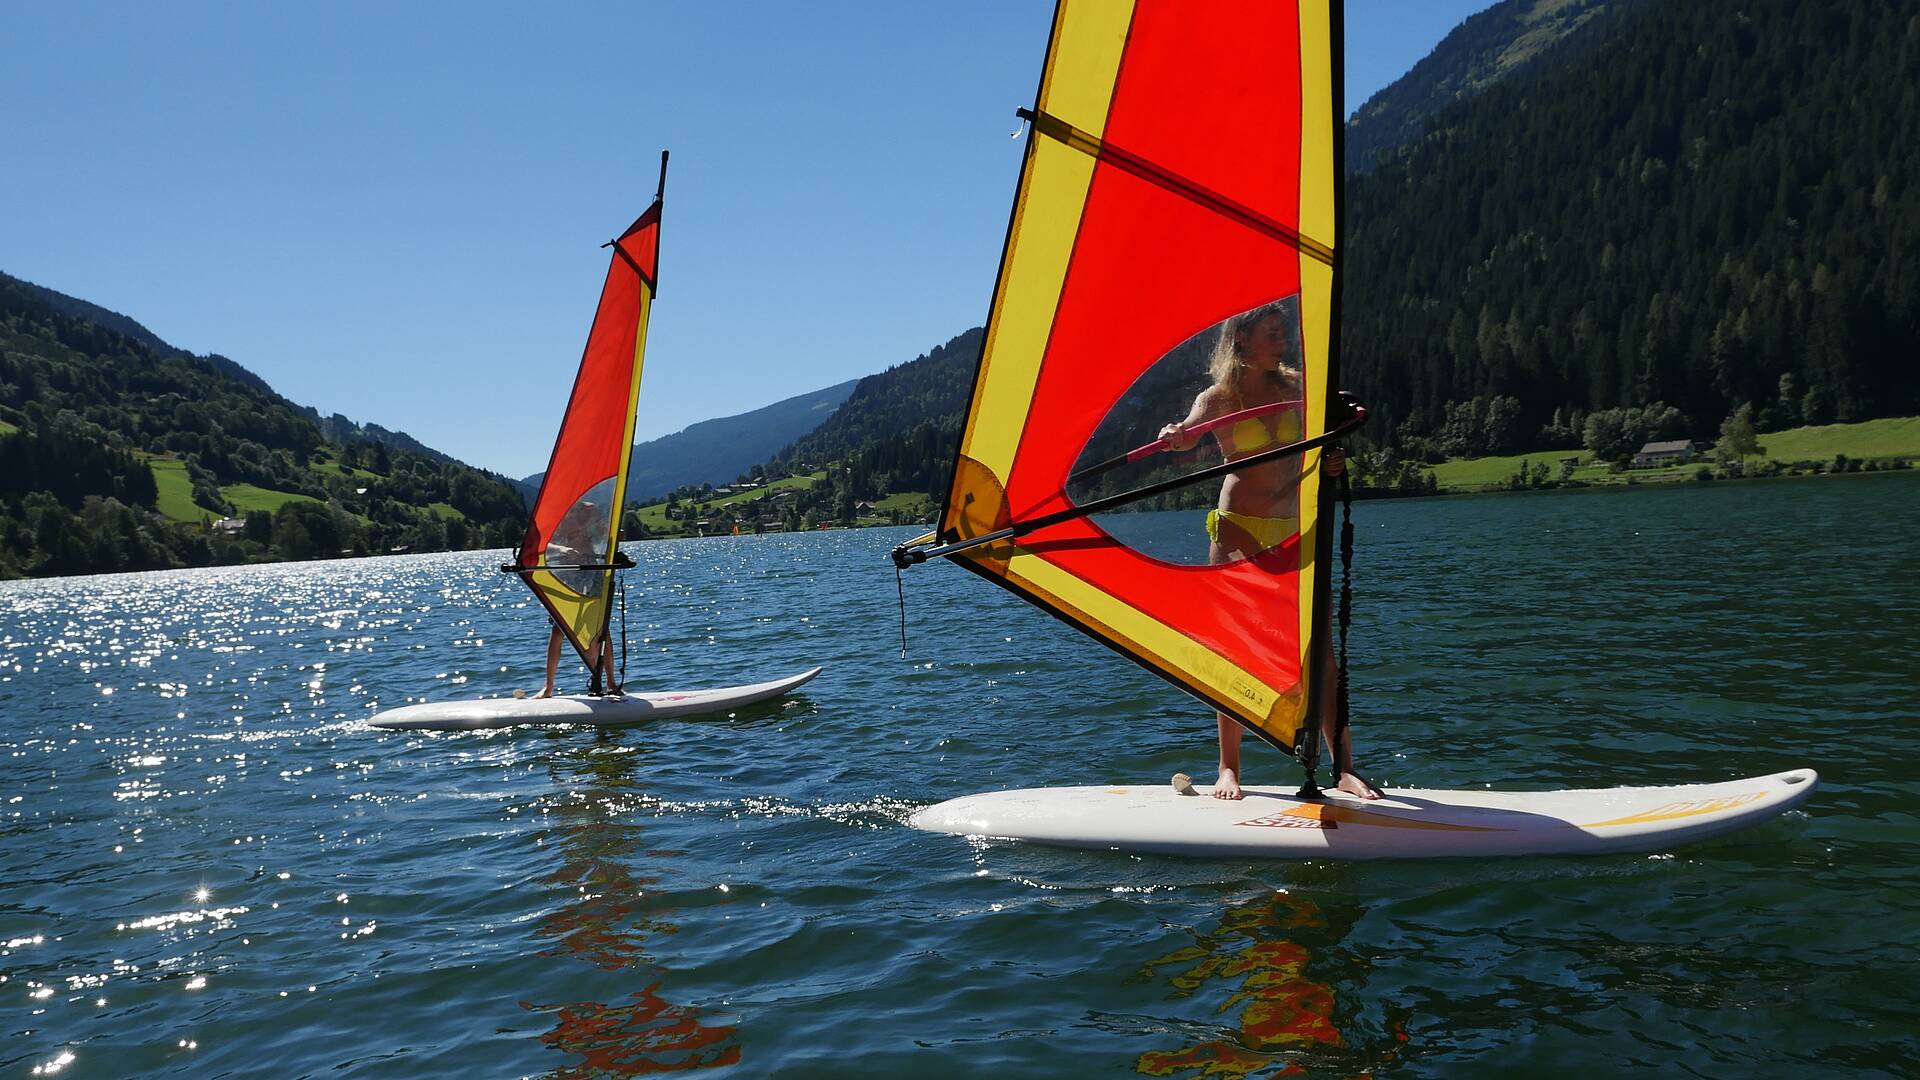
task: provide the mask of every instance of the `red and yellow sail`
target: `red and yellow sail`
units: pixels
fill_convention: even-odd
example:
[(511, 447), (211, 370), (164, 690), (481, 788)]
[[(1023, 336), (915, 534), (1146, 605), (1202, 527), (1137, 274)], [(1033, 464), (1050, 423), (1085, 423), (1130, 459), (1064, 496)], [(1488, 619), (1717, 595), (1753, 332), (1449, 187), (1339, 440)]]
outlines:
[(613, 589), (612, 565), (617, 550), (650, 306), (655, 292), (662, 207), (659, 198), (613, 242), (606, 279), (561, 428), (516, 561), (524, 579), (583, 658), (608, 627)]
[[(1314, 438), (1336, 421), (1336, 301), (1341, 113), (1339, 0), (1062, 0), (1057, 11), (977, 380), (939, 530), (941, 541), (963, 540), (1070, 508), (1068, 478), (1104, 421), (1156, 363), (1235, 315), (1283, 300), (1298, 316), (1293, 339), (1304, 411), (1289, 420), (1288, 438)], [(1118, 542), (1097, 520), (1081, 517), (951, 556), (1157, 672), (1284, 747), (1296, 748), (1314, 694), (1311, 657), (1322, 645), (1326, 552), (1318, 449), (1299, 456), (1298, 531), (1253, 558), (1216, 565), (1179, 565)]]

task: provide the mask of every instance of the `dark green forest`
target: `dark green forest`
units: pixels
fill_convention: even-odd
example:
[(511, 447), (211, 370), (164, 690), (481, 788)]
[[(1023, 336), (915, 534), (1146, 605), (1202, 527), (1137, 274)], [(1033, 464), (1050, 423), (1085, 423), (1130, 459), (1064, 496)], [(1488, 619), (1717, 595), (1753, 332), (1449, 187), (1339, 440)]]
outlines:
[(773, 460), (799, 468), (805, 464), (844, 460), (879, 441), (900, 436), (924, 424), (947, 425), (957, 438), (958, 418), (967, 406), (984, 338), (984, 328), (977, 327), (964, 332), (915, 359), (862, 379), (839, 409), (820, 426), (783, 449)]
[[(510, 546), (524, 526), (524, 503), (502, 478), (367, 438), (330, 441), (313, 414), (277, 396), (256, 378), (238, 378), (220, 365), (96, 322), (90, 311), (60, 311), (33, 285), (0, 278), (0, 577), (121, 571), (358, 554)], [(170, 521), (160, 513), (154, 460), (185, 477), (199, 522)], [(243, 510), (221, 493), (227, 485), (250, 485), (271, 495), (278, 508)], [(225, 529), (211, 524), (225, 516), (235, 523)]]
[[(1403, 145), (1421, 134), (1429, 117), (1456, 102), (1466, 100), (1551, 53), (1555, 63), (1565, 63), (1568, 53), (1554, 49), (1571, 33), (1612, 6), (1647, 0), (1503, 0), (1464, 20), (1409, 71), (1359, 106), (1345, 129), (1347, 168), (1360, 173), (1372, 168), (1380, 152)], [(1592, 41), (1595, 35), (1586, 35), (1573, 49)]]
[[(791, 528), (806, 522), (831, 521), (850, 523), (863, 516), (858, 505), (905, 493), (926, 495), (935, 504), (943, 495), (961, 419), (967, 405), (984, 338), (984, 329), (976, 326), (921, 356), (861, 380), (845, 403), (818, 428), (781, 451), (767, 469), (774, 475), (807, 472), (832, 462), (823, 481), (790, 497), (780, 509), (781, 520)], [(916, 513), (907, 518), (918, 521), (925, 515)]]
[(1679, 411), (1665, 437), (1711, 439), (1726, 417), (1750, 403), (1760, 430), (1920, 413), (1920, 9), (1920, 0), (1757, 0), (1743, 5), (1646, 3), (1618, 6), (1572, 35), (1558, 54), (1434, 117), (1423, 135), (1348, 182), (1342, 381), (1375, 408), (1368, 439), (1418, 453), (1485, 454), (1580, 446), (1590, 414), (1604, 410)]

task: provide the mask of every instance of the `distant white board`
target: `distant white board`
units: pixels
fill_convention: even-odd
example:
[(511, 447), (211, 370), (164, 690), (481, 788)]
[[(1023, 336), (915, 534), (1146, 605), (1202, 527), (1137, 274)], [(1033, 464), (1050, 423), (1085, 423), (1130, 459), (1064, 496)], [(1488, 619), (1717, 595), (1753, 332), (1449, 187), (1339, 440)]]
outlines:
[(527, 725), (579, 724), (606, 727), (625, 727), (673, 717), (727, 711), (785, 695), (816, 677), (823, 669), (818, 667), (785, 679), (727, 688), (655, 693), (630, 693), (618, 698), (575, 695), (546, 698), (501, 698), (416, 704), (380, 712), (369, 721), (374, 726), (387, 729), (470, 730)]
[(916, 813), (910, 823), (924, 830), (1082, 848), (1204, 856), (1350, 859), (1548, 855), (1662, 849), (1756, 824), (1802, 804), (1818, 786), (1814, 770), (1802, 769), (1733, 781), (1681, 786), (1521, 792), (1403, 789), (1371, 802), (1336, 793), (1321, 801), (1302, 801), (1286, 790), (1250, 789), (1241, 801), (1215, 800), (1206, 786), (1185, 797), (1167, 785), (1027, 789), (971, 795), (938, 804)]

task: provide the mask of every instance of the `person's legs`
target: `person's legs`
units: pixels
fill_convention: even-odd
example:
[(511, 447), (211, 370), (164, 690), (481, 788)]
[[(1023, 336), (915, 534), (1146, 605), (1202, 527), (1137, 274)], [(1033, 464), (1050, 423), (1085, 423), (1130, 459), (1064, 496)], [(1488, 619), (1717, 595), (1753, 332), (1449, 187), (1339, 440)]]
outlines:
[(597, 651), (604, 689), (610, 696), (621, 696), (621, 686), (615, 679), (615, 671), (612, 657), (610, 635), (600, 638)]
[(548, 698), (554, 696), (558, 662), (562, 641), (562, 632), (556, 624), (551, 628), (547, 650), (544, 688), (537, 697)]
[[(1321, 723), (1322, 744), (1337, 776), (1336, 789), (1364, 799), (1377, 799), (1382, 797), (1380, 792), (1356, 774), (1352, 759), (1350, 730), (1340, 729), (1338, 723), (1338, 664), (1333, 647), (1323, 649), (1319, 675), (1321, 681)], [(1325, 625), (1334, 626), (1332, 619), (1328, 618)]]
[[(1225, 800), (1240, 800), (1244, 795), (1240, 780), (1240, 753), (1244, 731), (1239, 721), (1226, 713), (1216, 713), (1219, 753), (1219, 774), (1212, 791), (1213, 797)], [(1210, 538), (1209, 563), (1218, 564), (1245, 558), (1247, 553), (1256, 549), (1253, 540), (1222, 511), (1210, 512), (1207, 523)]]
[(1240, 760), (1240, 749), (1244, 732), (1238, 720), (1224, 713), (1216, 713), (1219, 745), (1219, 775), (1212, 792), (1214, 798), (1228, 800), (1237, 800), (1243, 798), (1243, 791), (1239, 782)]

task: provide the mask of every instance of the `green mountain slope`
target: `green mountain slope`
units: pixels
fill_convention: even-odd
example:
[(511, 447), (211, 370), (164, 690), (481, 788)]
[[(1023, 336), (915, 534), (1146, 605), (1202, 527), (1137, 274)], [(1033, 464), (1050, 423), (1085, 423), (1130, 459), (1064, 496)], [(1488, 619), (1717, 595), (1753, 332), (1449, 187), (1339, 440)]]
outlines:
[[(1505, 0), (1465, 20), (1401, 78), (1373, 95), (1353, 113), (1346, 130), (1347, 168), (1354, 173), (1372, 169), (1379, 155), (1416, 141), (1434, 115), (1523, 70), (1559, 46), (1595, 16), (1638, 0)], [(1562, 50), (1554, 62), (1564, 62), (1566, 55)]]
[[(165, 344), (131, 320), (69, 297), (56, 306), (42, 289), (8, 277), (0, 280), (0, 576), (64, 574), (391, 551), (510, 545), (525, 523), (521, 500), (502, 478), (369, 439), (330, 440), (312, 414), (250, 379)], [(231, 529), (209, 526), (228, 514), (236, 518)]]
[(167, 343), (143, 325), (130, 317), (89, 302), (0, 272), (0, 282), (18, 286), (59, 313), (122, 335), (144, 346), (156, 355), (187, 358), (249, 385), (264, 393), (273, 394), (272, 388), (261, 377), (228, 358), (214, 354), (198, 356)]
[(958, 418), (968, 403), (984, 337), (984, 327), (963, 332), (921, 356), (860, 380), (842, 407), (824, 423), (779, 452), (778, 460), (797, 463), (842, 459), (879, 441), (898, 437), (930, 423), (957, 432)]
[(984, 335), (984, 329), (975, 327), (916, 358), (860, 380), (827, 420), (781, 449), (764, 464), (740, 471), (768, 484), (742, 492), (721, 494), (693, 484), (671, 490), (668, 500), (642, 509), (641, 519), (651, 533), (724, 532), (737, 525), (744, 530), (809, 528), (825, 522), (923, 521), (945, 478), (961, 415), (967, 405)]
[[(628, 501), (643, 504), (680, 487), (728, 483), (758, 464), (764, 463), (792, 441), (821, 426), (853, 392), (859, 380), (853, 380), (793, 397), (746, 413), (699, 422), (673, 434), (635, 445), (630, 463)], [(544, 474), (535, 474), (519, 482), (530, 494), (536, 491)]]

